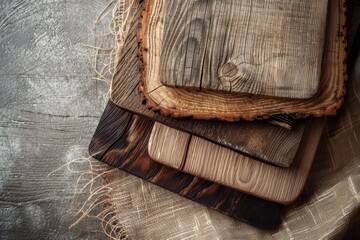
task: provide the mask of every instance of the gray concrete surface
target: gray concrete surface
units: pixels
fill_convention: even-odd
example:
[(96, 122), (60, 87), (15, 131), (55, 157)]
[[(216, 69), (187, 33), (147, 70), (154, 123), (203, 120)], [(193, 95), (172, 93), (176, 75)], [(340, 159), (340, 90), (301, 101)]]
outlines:
[(0, 239), (107, 239), (100, 231), (99, 221), (91, 220), (84, 221), (72, 229), (68, 228), (76, 219), (71, 204), (75, 187), (74, 174), (62, 170), (48, 178), (47, 174), (77, 156), (85, 156), (88, 151), (70, 150), (75, 147), (87, 147), (101, 115), (106, 99), (107, 86), (100, 82), (93, 80), (94, 74), (89, 50), (81, 46), (82, 43), (93, 45), (109, 44), (111, 40), (92, 36), (90, 29), (96, 16), (109, 4), (109, 0), (0, 0), (0, 163)]

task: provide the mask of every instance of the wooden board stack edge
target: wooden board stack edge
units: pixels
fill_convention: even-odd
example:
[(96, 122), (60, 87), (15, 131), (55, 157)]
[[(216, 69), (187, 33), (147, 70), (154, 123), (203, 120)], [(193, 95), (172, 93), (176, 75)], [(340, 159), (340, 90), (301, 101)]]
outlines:
[(280, 214), (282, 205), (257, 198), (252, 196), (212, 182), (180, 172), (176, 170), (155, 162), (149, 157), (147, 149), (148, 142), (154, 122), (146, 118), (137, 116), (122, 110), (109, 101), (94, 135), (89, 147), (90, 154), (95, 158), (103, 162), (132, 174), (180, 195), (191, 200), (220, 212), (236, 219), (241, 220), (256, 227), (264, 229), (270, 229), (278, 226), (280, 222)]
[(206, 179), (255, 196), (260, 198), (281, 204), (287, 205), (292, 203), (298, 198), (302, 191), (309, 173), (319, 144), (326, 118), (311, 118), (307, 123), (303, 138), (293, 163), (289, 168), (281, 168), (265, 164), (210, 142), (183, 132), (178, 131), (157, 123), (155, 124), (149, 142), (149, 154), (152, 159), (161, 163), (175, 168), (186, 173)]
[[(329, 6), (327, 22), (326, 39), (322, 69), (321, 85), (317, 94), (313, 97), (307, 100), (274, 98), (270, 97), (241, 94), (227, 94), (215, 92), (202, 92), (191, 90), (169, 88), (161, 84), (158, 78), (157, 62), (153, 58), (158, 58), (161, 45), (161, 32), (156, 28), (147, 29), (152, 25), (161, 24), (161, 19), (153, 19), (154, 16), (148, 17), (152, 14), (156, 14), (156, 11), (161, 11), (161, 0), (146, 0), (139, 31), (138, 36), (141, 45), (140, 50), (140, 55), (142, 59), (143, 68), (142, 83), (140, 88), (147, 101), (148, 107), (158, 110), (164, 114), (176, 117), (192, 117), (198, 119), (218, 119), (227, 121), (246, 120), (252, 120), (262, 118), (266, 118), (274, 114), (287, 114), (298, 117), (311, 115), (315, 116), (334, 115), (343, 103), (345, 92), (345, 83), (347, 78), (346, 69), (346, 40), (345, 42), (346, 31), (345, 27), (346, 21), (345, 13), (346, 5), (346, 0), (329, 0)], [(156, 66), (148, 67), (150, 57)], [(152, 5), (155, 10), (150, 13)], [(183, 104), (186, 102), (191, 102), (191, 104)], [(241, 109), (238, 108), (241, 103)], [(149, 36), (145, 35), (149, 32)]]

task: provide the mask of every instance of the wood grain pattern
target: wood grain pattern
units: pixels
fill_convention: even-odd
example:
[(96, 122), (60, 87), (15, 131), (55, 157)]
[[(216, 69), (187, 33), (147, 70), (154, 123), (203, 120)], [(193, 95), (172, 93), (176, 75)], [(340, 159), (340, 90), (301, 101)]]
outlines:
[[(153, 130), (149, 147), (149, 153), (151, 158), (166, 165), (174, 164), (171, 159), (174, 156), (182, 156), (182, 161), (177, 162), (176, 166), (183, 166), (179, 170), (242, 191), (264, 199), (282, 204), (290, 204), (300, 195), (311, 167), (320, 139), (325, 119), (308, 119), (304, 136), (292, 166), (288, 168), (281, 168), (258, 162), (250, 158), (200, 138), (184, 133), (179, 134), (176, 130), (169, 130), (166, 126), (156, 123)], [(187, 150), (182, 147), (177, 149), (178, 145), (183, 146), (188, 145)], [(159, 139), (165, 139), (170, 141), (156, 141)], [(169, 150), (167, 148), (171, 149), (171, 155)]]
[[(158, 112), (154, 112), (141, 102), (144, 100), (137, 90), (141, 77), (141, 72), (139, 71), (140, 61), (138, 57), (139, 46), (136, 35), (138, 27), (138, 20), (141, 12), (137, 12), (134, 17), (129, 35), (118, 57), (119, 60), (112, 84), (111, 99), (115, 104), (124, 109), (153, 119), (176, 129), (190, 133), (234, 150), (258, 160), (268, 162), (272, 164), (286, 167), (290, 165), (294, 158), (302, 136), (304, 128), (304, 124), (298, 121), (294, 122), (293, 130), (289, 131), (281, 127), (275, 126), (262, 121), (256, 121), (250, 122), (244, 121), (231, 123), (227, 122), (215, 121), (194, 120), (184, 118), (178, 119), (164, 116)], [(288, 118), (284, 119), (281, 115), (267, 120), (287, 125)]]
[[(187, 150), (189, 146), (191, 135), (174, 129), (158, 123), (155, 123), (150, 137), (148, 146), (149, 154), (154, 159), (158, 159), (158, 162), (170, 167), (177, 169), (182, 169), (185, 163)], [(167, 161), (161, 161), (161, 159), (165, 159)]]
[(140, 117), (119, 109), (114, 103), (109, 102), (100, 121), (99, 125), (90, 144), (89, 151), (92, 156), (99, 160), (137, 176), (196, 202), (225, 214), (229, 216), (246, 222), (257, 227), (267, 229), (276, 227), (280, 221), (280, 215), (281, 205), (260, 199), (231, 189), (178, 171), (160, 164), (152, 160), (149, 156), (147, 150), (147, 145), (154, 122), (146, 118)]
[(225, 0), (200, 1), (194, 0), (163, 1), (163, 20), (164, 24), (157, 27), (163, 27), (163, 33), (159, 71), (160, 82), (167, 86), (217, 90), (229, 92), (238, 92), (290, 98), (310, 98), (317, 92), (320, 78), (324, 41), (328, 0), (289, 0), (272, 0), (268, 1), (258, 0), (237, 1)]
[(238, 119), (250, 120), (275, 114), (292, 114), (322, 116), (325, 115), (334, 115), (343, 102), (343, 97), (345, 90), (344, 83), (346, 79), (346, 74), (345, 59), (346, 55), (345, 48), (346, 44), (345, 39), (345, 0), (329, 0), (326, 33), (326, 40), (324, 50), (322, 69), (319, 91), (311, 98), (305, 100), (301, 99), (286, 99), (262, 96), (255, 96), (251, 94), (243, 94), (188, 90), (175, 88), (170, 88), (160, 83), (159, 79), (160, 59), (162, 44), (164, 19), (164, 0), (147, 0), (146, 5), (141, 22), (142, 26), (139, 31), (139, 36), (141, 43), (141, 53), (143, 60), (143, 78), (141, 89), (150, 107), (159, 110), (164, 114), (169, 114), (176, 117), (191, 117), (203, 119), (211, 119), (215, 118), (229, 121), (240, 120)]

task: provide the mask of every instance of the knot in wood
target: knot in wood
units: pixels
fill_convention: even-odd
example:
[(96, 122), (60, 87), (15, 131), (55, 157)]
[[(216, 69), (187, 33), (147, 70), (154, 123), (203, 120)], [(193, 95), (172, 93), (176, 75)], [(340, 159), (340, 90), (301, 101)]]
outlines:
[(238, 72), (239, 71), (238, 66), (237, 66), (234, 64), (230, 62), (226, 63), (226, 64), (222, 66), (221, 71), (221, 75), (224, 77), (230, 78), (236, 76)]

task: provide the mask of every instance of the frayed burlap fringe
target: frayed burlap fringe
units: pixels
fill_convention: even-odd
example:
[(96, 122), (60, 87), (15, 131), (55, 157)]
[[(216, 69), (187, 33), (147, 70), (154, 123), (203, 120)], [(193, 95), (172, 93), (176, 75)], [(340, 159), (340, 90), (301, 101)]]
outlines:
[[(112, 195), (114, 191), (114, 184), (109, 184), (105, 177), (120, 170), (114, 169), (90, 157), (81, 157), (72, 160), (64, 165), (48, 174), (49, 177), (56, 173), (63, 172), (70, 173), (76, 176), (73, 200), (71, 208), (75, 210), (74, 221), (68, 228), (72, 229), (85, 219), (92, 218), (99, 220), (101, 222), (102, 232), (107, 235), (111, 239), (130, 239), (124, 230), (123, 226), (117, 217), (117, 210), (113, 203)], [(86, 150), (82, 148), (71, 149), (73, 150)], [(84, 199), (84, 193), (86, 196)]]
[[(101, 223), (103, 232), (111, 239), (130, 239), (124, 230), (124, 227), (118, 219), (116, 208), (113, 204), (112, 194), (114, 184), (109, 184), (105, 179), (107, 175), (119, 170), (110, 167), (89, 157), (81, 157), (73, 160), (50, 173), (49, 177), (56, 172), (64, 171), (78, 175), (75, 185), (74, 198), (72, 206), (76, 211), (74, 223), (69, 228), (71, 229), (87, 218), (97, 218)], [(94, 21), (91, 31), (98, 45), (86, 43), (80, 44), (86, 51), (86, 55), (88, 56), (95, 74), (94, 80), (102, 82), (108, 85), (109, 89), (108, 94), (109, 96), (111, 81), (115, 72), (118, 59), (118, 55), (122, 48), (126, 38), (130, 30), (130, 23), (133, 19), (134, 13), (139, 10), (140, 5), (138, 0), (111, 0), (100, 13)], [(81, 194), (87, 194), (86, 200), (78, 197)], [(85, 150), (86, 148), (75, 148), (71, 150)]]
[(129, 33), (132, 20), (136, 11), (138, 11), (141, 7), (138, 0), (113, 0), (104, 8), (95, 20), (91, 29), (93, 35), (99, 43), (99, 45), (81, 44), (81, 46), (89, 50), (88, 55), (93, 66), (94, 71), (96, 75), (94, 79), (110, 85), (115, 71), (118, 60), (118, 56)]

